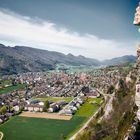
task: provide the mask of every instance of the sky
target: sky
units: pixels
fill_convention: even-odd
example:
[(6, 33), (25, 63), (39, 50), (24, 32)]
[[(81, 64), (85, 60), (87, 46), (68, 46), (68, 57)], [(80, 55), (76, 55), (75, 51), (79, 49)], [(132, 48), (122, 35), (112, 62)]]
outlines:
[(56, 51), (61, 52), (66, 54), (71, 53), (75, 55), (82, 55), (91, 58), (95, 58), (100, 60), (113, 58), (125, 55), (136, 55), (136, 46), (139, 41), (138, 27), (134, 26), (133, 22), (135, 10), (138, 5), (139, 0), (0, 0), (0, 43), (4, 44), (8, 46), (27, 46), (35, 48), (44, 49), (52, 51)]

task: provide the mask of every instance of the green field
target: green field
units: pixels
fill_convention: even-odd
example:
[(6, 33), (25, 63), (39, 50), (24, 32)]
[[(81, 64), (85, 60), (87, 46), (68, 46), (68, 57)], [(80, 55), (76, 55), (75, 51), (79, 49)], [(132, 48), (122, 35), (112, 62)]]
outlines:
[[(85, 119), (84, 120), (80, 125), (81, 128), (87, 120), (99, 109), (102, 99), (100, 98), (88, 98), (86, 101), (80, 108), (76, 113), (74, 116), (79, 117), (84, 117)], [(74, 131), (70, 133), (68, 137), (69, 137), (75, 134), (79, 129), (75, 129)], [(90, 103), (94, 101), (95, 101), (100, 105), (91, 104), (93, 103)]]
[(25, 86), (24, 84), (18, 84), (14, 86), (10, 86), (0, 89), (0, 94), (8, 93), (13, 91), (16, 90), (22, 89), (26, 87)]
[(0, 80), (0, 86), (11, 85), (11, 80)]
[[(97, 111), (97, 109), (101, 106), (99, 106), (102, 100), (101, 98), (88, 98), (86, 101), (76, 113), (75, 115), (77, 116), (81, 116), (89, 118), (93, 113)], [(93, 102), (96, 101), (99, 105), (92, 104), (92, 102)]]
[(1, 125), (0, 130), (1, 131), (4, 133), (4, 137), (3, 140), (62, 140), (66, 138), (73, 130), (78, 129), (80, 125), (85, 119), (84, 117), (73, 117), (70, 121), (58, 120), (44, 119), (34, 118), (20, 117), (16, 116), (18, 117), (14, 117), (9, 121), (3, 125)]
[(63, 101), (69, 102), (73, 100), (73, 97), (45, 97), (43, 98), (34, 98), (41, 101), (51, 100), (50, 101), (56, 102)]
[(91, 104), (91, 102), (95, 101), (99, 103), (101, 102), (101, 98), (97, 98), (95, 99), (89, 98), (76, 113), (71, 120), (67, 121), (63, 120), (57, 120), (47, 119), (37, 118), (19, 117), (20, 116), (13, 117), (7, 122), (0, 126), (0, 132), (1, 130), (4, 134), (4, 136), (3, 140), (62, 140), (67, 139), (78, 131), (81, 127), (88, 119), (91, 115), (95, 113), (99, 107), (98, 105)]

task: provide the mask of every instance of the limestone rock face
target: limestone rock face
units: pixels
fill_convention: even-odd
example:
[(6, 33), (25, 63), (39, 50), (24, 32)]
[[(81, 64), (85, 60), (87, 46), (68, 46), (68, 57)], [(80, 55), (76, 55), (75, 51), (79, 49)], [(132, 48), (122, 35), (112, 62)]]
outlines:
[(140, 121), (140, 43), (137, 47), (137, 58), (138, 56), (137, 60), (136, 69), (137, 67), (137, 72), (138, 78), (137, 76), (136, 90), (135, 99), (135, 103), (138, 107), (137, 117)]
[(137, 114), (138, 119), (140, 120), (140, 109), (138, 109)]
[(136, 85), (136, 89), (135, 100), (136, 105), (140, 108), (140, 84), (137, 83)]
[[(138, 44), (137, 47), (137, 58), (138, 56), (137, 60), (136, 69), (137, 67), (137, 72), (138, 78), (137, 76), (136, 90), (135, 99), (135, 103), (138, 107), (137, 117), (140, 121), (140, 44)], [(136, 9), (136, 11), (133, 24), (138, 25), (140, 26), (140, 3), (139, 1), (139, 5)], [(139, 30), (140, 32), (140, 29)]]
[(134, 20), (133, 24), (138, 25), (140, 25), (140, 2), (139, 5), (136, 9), (136, 11)]
[(140, 44), (138, 44), (137, 47), (137, 56), (140, 57)]
[(140, 65), (140, 44), (138, 44), (137, 49), (137, 58), (138, 56), (137, 61), (137, 65), (138, 73), (139, 75)]

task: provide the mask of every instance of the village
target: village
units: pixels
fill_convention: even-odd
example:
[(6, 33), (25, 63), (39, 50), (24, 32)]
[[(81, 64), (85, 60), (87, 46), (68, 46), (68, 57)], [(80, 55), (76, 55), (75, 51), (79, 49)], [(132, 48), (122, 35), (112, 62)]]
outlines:
[[(116, 85), (122, 74), (119, 70), (117, 66), (113, 67), (96, 69), (90, 72), (74, 73), (69, 73), (63, 70), (59, 71), (47, 72), (32, 72), (15, 75), (6, 76), (2, 76), (0, 81), (11, 81), (7, 84), (3, 85), (5, 84), (0, 83), (0, 91), (8, 88), (12, 86), (13, 87), (17, 85), (25, 85), (20, 89), (14, 89), (9, 92), (0, 95), (0, 123), (2, 123), (9, 119), (12, 116), (19, 114), (24, 111), (29, 112), (40, 112), (55, 113), (67, 115), (72, 115), (83, 105), (87, 98), (96, 98), (101, 97), (100, 91), (106, 94), (112, 94), (114, 89), (114, 85)], [(57, 100), (53, 100), (55, 97)], [(70, 100), (64, 100), (68, 98)]]

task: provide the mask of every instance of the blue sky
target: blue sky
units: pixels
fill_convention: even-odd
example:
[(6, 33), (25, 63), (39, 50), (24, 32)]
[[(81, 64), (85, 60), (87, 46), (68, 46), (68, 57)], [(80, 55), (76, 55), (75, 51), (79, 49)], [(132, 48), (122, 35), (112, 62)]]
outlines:
[(0, 0), (0, 39), (1, 43), (8, 45), (24, 45), (53, 51), (57, 51), (65, 53), (65, 54), (72, 53), (75, 55), (83, 55), (87, 57), (96, 58), (101, 60), (129, 54), (135, 55), (136, 50), (135, 47), (139, 39), (138, 28), (133, 25), (134, 13), (139, 1), (137, 0)]

